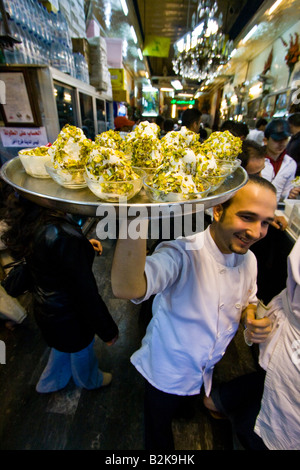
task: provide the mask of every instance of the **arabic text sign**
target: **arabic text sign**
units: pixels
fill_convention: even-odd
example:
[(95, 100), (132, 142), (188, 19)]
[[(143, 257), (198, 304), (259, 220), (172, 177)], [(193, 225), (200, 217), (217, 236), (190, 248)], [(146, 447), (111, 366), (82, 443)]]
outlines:
[(0, 132), (2, 143), (4, 147), (14, 147), (31, 148), (38, 147), (43, 145), (47, 145), (48, 141), (45, 127), (33, 128), (19, 128), (5, 127), (1, 127)]

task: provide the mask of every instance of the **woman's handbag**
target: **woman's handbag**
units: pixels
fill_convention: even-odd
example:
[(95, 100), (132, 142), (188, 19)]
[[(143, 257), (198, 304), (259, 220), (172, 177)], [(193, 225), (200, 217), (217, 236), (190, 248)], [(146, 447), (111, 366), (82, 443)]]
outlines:
[(16, 261), (3, 266), (4, 269), (12, 268), (9, 272), (5, 278), (1, 283), (2, 286), (9, 295), (13, 297), (17, 297), (26, 292), (31, 290), (33, 282), (28, 266), (25, 260), (20, 261)]

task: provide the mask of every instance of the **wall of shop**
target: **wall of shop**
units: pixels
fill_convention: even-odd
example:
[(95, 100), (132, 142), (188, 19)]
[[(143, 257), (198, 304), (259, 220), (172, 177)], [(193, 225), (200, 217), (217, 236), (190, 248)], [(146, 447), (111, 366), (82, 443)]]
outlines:
[[(256, 76), (263, 71), (265, 62), (267, 61), (270, 53), (273, 48), (273, 58), (271, 68), (268, 74), (275, 78), (271, 88), (273, 92), (278, 91), (287, 87), (289, 69), (285, 62), (285, 56), (288, 48), (284, 46), (280, 36), (272, 45), (267, 48), (250, 62), (248, 71), (247, 80), (251, 83), (255, 80)], [(299, 33), (300, 29), (300, 22), (297, 22), (294, 26), (286, 31), (281, 37), (289, 44), (291, 34), (294, 38), (294, 33)]]
[[(286, 92), (286, 99), (290, 100), (291, 79), (289, 79), (289, 68), (285, 62), (285, 58), (290, 42), (290, 36), (295, 37), (295, 33), (298, 33), (300, 29), (300, 22), (298, 21), (281, 36), (277, 38), (274, 42), (255, 57), (247, 63), (243, 62), (239, 62), (235, 71), (234, 77), (224, 85), (223, 94), (222, 108), (221, 112), (223, 119), (230, 118), (247, 121), (248, 112), (247, 103), (260, 98), (266, 102), (268, 96), (273, 96), (277, 93)], [(263, 72), (266, 64), (270, 59), (272, 54), (271, 64), (270, 68), (265, 75), (268, 79), (265, 83), (258, 78)], [(249, 125), (254, 125), (252, 113), (248, 121)], [(267, 117), (268, 118), (272, 117), (272, 111)], [(242, 91), (239, 97), (238, 91)], [(288, 45), (284, 45), (283, 40)]]

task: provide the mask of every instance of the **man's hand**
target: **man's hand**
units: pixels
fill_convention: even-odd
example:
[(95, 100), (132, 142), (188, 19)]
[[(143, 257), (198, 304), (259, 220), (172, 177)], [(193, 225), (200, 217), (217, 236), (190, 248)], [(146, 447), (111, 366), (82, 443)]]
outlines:
[(107, 342), (106, 341), (106, 345), (110, 346), (114, 344), (115, 344), (115, 343), (118, 339), (118, 335), (116, 335), (113, 339)]
[(247, 339), (249, 343), (260, 343), (265, 342), (272, 330), (272, 325), (270, 320), (267, 316), (261, 319), (255, 319), (256, 305), (251, 304), (244, 310), (243, 315), (243, 321), (246, 328), (245, 333)]
[(95, 239), (90, 239), (89, 241), (92, 245), (94, 249), (98, 255), (101, 255), (103, 250), (102, 245), (100, 241)]
[(285, 217), (283, 216), (276, 216), (275, 214), (273, 222), (270, 224), (277, 229), (281, 230), (283, 231), (287, 229), (288, 223)]
[(299, 186), (292, 188), (290, 192), (288, 197), (290, 198), (288, 199), (295, 199), (299, 196), (300, 192), (300, 186)]

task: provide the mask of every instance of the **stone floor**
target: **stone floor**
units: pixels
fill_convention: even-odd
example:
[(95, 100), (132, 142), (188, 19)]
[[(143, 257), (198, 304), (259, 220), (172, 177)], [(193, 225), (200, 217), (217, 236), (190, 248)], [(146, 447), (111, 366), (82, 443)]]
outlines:
[[(95, 258), (94, 270), (100, 292), (119, 327), (120, 335), (116, 344), (110, 348), (97, 338), (95, 344), (100, 367), (113, 373), (113, 380), (109, 387), (93, 391), (88, 391), (76, 388), (72, 383), (64, 390), (53, 394), (41, 395), (35, 391), (35, 385), (46, 363), (49, 351), (36, 326), (30, 310), (30, 298), (25, 296), (20, 300), (28, 306), (29, 312), (26, 321), (11, 332), (0, 321), (0, 339), (6, 344), (6, 364), (0, 364), (0, 450), (83, 450), (130, 451), (143, 449), (143, 379), (130, 363), (130, 356), (138, 348), (147, 324), (148, 316), (144, 307), (134, 305), (130, 302), (114, 298), (110, 284), (110, 269), (115, 243), (107, 239), (103, 244), (103, 255)], [(233, 450), (233, 439), (229, 422), (222, 420), (214, 420), (202, 406), (202, 396), (199, 396), (196, 412), (192, 418), (174, 420), (174, 433), (177, 450)], [(253, 351), (245, 345), (240, 329), (222, 360), (215, 368), (214, 382), (222, 381), (255, 369), (256, 361)], [(88, 234), (89, 238), (93, 238), (95, 234), (93, 226)]]

